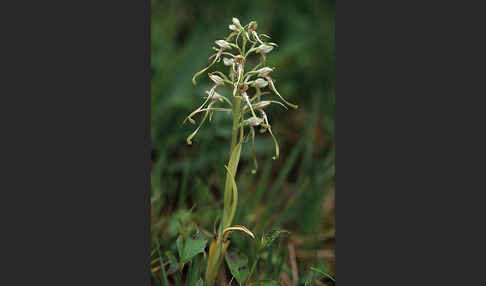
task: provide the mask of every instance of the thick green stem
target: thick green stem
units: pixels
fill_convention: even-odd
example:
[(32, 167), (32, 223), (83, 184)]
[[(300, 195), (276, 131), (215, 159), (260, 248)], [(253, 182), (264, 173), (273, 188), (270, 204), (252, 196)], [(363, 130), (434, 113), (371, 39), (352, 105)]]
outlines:
[(241, 101), (238, 97), (234, 97), (233, 100), (233, 122), (232, 135), (230, 151), (230, 155), (236, 144), (238, 132), (239, 117), (241, 112)]
[[(229, 245), (229, 241), (223, 241), (223, 230), (231, 225), (232, 219), (230, 215), (233, 196), (232, 188), (233, 188), (231, 175), (227, 173), (225, 185), (224, 198), (223, 217), (221, 225), (220, 225), (216, 241), (212, 242), (210, 249), (206, 274), (206, 281), (209, 286), (213, 285), (219, 272), (226, 250)], [(234, 167), (232, 171), (235, 175), (239, 160), (239, 156), (235, 161), (235, 157), (232, 155), (237, 146), (238, 134), (241, 131), (239, 127), (241, 119), (241, 99), (238, 97), (233, 97), (233, 105), (232, 109), (233, 115), (233, 123), (228, 168), (233, 165)]]
[[(237, 97), (233, 97), (233, 120), (232, 135), (230, 149), (230, 157), (228, 163), (228, 167), (233, 164), (235, 164), (235, 167), (233, 171), (233, 175), (236, 175), (236, 172), (239, 159), (235, 162), (231, 162), (232, 158), (232, 154), (236, 146), (237, 142), (238, 134), (239, 130), (238, 126), (240, 122), (241, 104), (241, 100)], [(219, 229), (219, 236), (221, 236), (223, 229), (231, 225), (231, 221), (229, 221), (229, 214), (231, 206), (232, 198), (232, 180), (231, 175), (227, 173), (226, 177), (225, 186), (224, 197), (223, 218), (221, 226)]]

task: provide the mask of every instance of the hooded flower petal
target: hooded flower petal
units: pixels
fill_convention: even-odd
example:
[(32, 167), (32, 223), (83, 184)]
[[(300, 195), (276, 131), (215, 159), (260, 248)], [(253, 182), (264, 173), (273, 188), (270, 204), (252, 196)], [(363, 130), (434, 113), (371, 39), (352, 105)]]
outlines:
[(209, 75), (210, 79), (217, 85), (222, 85), (224, 84), (224, 80), (220, 77), (218, 75), (210, 74)]
[(265, 80), (261, 78), (257, 78), (254, 83), (256, 87), (261, 88), (263, 88), (268, 85), (268, 82)]
[(243, 29), (243, 28), (240, 23), (239, 19), (235, 17), (233, 17), (232, 20), (233, 24), (239, 29)]
[(227, 41), (223, 40), (218, 40), (214, 42), (219, 46), (219, 47), (227, 49), (227, 48), (231, 48), (231, 46)]
[(232, 66), (234, 62), (234, 60), (230, 58), (223, 58), (223, 61), (224, 65), (228, 66)]
[(245, 119), (245, 123), (249, 125), (250, 126), (257, 126), (261, 124), (264, 120), (260, 118), (256, 117), (252, 117), (250, 118), (246, 120)]
[(263, 76), (263, 77), (268, 75), (268, 74), (274, 70), (274, 68), (264, 67), (258, 70), (257, 71), (259, 76)]
[(268, 53), (273, 50), (273, 46), (264, 44), (260, 45), (260, 46), (256, 48), (256, 52), (259, 53), (264, 53), (264, 54)]

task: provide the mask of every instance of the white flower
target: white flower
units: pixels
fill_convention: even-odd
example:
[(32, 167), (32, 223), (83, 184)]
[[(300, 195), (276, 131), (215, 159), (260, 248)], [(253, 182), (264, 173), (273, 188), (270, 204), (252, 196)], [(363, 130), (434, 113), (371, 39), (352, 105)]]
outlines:
[(275, 69), (273, 68), (265, 67), (263, 68), (262, 68), (258, 70), (257, 71), (259, 76), (266, 76)]
[(231, 46), (227, 41), (223, 40), (219, 40), (215, 41), (216, 44), (222, 48), (231, 48)]
[(262, 109), (266, 107), (272, 103), (269, 101), (262, 101), (260, 102), (259, 102), (253, 105), (253, 108), (256, 109)]
[(232, 66), (234, 62), (234, 60), (230, 58), (223, 58), (223, 61), (224, 65), (228, 66)]
[(239, 29), (242, 29), (242, 27), (238, 18), (234, 17), (232, 19), (233, 24)]
[(260, 45), (260, 46), (256, 48), (256, 52), (259, 53), (264, 53), (264, 54), (268, 53), (273, 50), (273, 46), (264, 44)]
[(261, 78), (257, 78), (255, 81), (255, 86), (259, 87), (257, 88), (262, 88), (268, 85), (268, 82), (265, 80)]
[(215, 82), (216, 85), (220, 85), (224, 84), (224, 82), (222, 78), (217, 75), (211, 74), (209, 74), (210, 79), (214, 82)]
[(257, 126), (261, 124), (264, 120), (260, 118), (256, 117), (252, 117), (250, 118), (246, 120), (245, 120), (248, 125), (253, 126)]

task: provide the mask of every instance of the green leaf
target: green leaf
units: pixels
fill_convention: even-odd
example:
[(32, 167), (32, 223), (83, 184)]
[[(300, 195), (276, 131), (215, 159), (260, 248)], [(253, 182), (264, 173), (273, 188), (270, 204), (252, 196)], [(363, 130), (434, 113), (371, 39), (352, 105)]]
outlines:
[(169, 286), (169, 285), (166, 272), (165, 269), (163, 258), (160, 247), (160, 245), (157, 245), (157, 252), (159, 256), (159, 260), (161, 271), (161, 282), (162, 286)]
[(186, 286), (196, 286), (196, 281), (200, 275), (200, 268), (201, 260), (202, 256), (198, 255), (196, 255), (193, 260), (189, 263), (189, 268), (186, 277)]
[(195, 256), (200, 253), (203, 253), (206, 245), (207, 244), (207, 240), (202, 238), (203, 237), (198, 237), (194, 239), (192, 237), (185, 241), (181, 257), (181, 263), (185, 263), (189, 261)]
[(204, 283), (201, 277), (196, 283), (195, 286), (204, 286)]
[(166, 251), (165, 254), (167, 256), (170, 263), (171, 264), (177, 264), (177, 260), (175, 256), (169, 251)]
[(166, 275), (170, 275), (174, 273), (179, 269), (178, 262), (176, 258), (170, 251), (166, 251), (165, 253), (168, 258), (169, 262), (170, 263), (169, 268), (166, 274)]
[(183, 251), (183, 239), (182, 235), (179, 235), (179, 236), (176, 241), (177, 251), (178, 249), (179, 260), (182, 261)]
[(250, 285), (252, 286), (281, 286), (281, 284), (279, 282), (270, 280), (262, 280), (255, 282)]
[(236, 174), (236, 170), (238, 165), (241, 153), (242, 145), (240, 141), (235, 147), (230, 157), (229, 166), (228, 166), (232, 174)]
[(264, 249), (270, 246), (281, 234), (285, 233), (289, 233), (288, 231), (281, 229), (274, 229), (269, 232), (265, 234), (264, 235), (262, 238), (261, 249)]
[(181, 226), (179, 221), (185, 223), (189, 221), (191, 214), (191, 212), (187, 210), (180, 210), (171, 216), (168, 227), (168, 232), (171, 237), (173, 237), (179, 233), (181, 232)]
[[(234, 176), (236, 175), (237, 168), (241, 154), (242, 142), (239, 142), (234, 148), (231, 153), (229, 162), (227, 168), (228, 172), (227, 173), (227, 177), (225, 185), (224, 200), (224, 205), (225, 205), (224, 211), (225, 213), (223, 217), (223, 228), (230, 227), (236, 208), (237, 195), (236, 184), (234, 180)], [(225, 206), (231, 206), (230, 208)], [(233, 194), (236, 193), (236, 196)]]
[(161, 265), (160, 268), (161, 266), (161, 274), (162, 280), (161, 278), (162, 286), (169, 286), (169, 285), (166, 272), (165, 271), (165, 266)]
[(327, 278), (328, 278), (334, 282), (335, 282), (335, 279), (329, 274), (319, 269), (312, 267), (310, 267), (311, 270), (316, 272)]
[(231, 178), (232, 186), (233, 194), (232, 192), (233, 198), (231, 206), (228, 221), (231, 222), (234, 217), (236, 210), (238, 198), (238, 194), (237, 187), (234, 176), (230, 171), (227, 166), (224, 166), (228, 172)]
[(241, 285), (243, 284), (247, 278), (249, 273), (248, 265), (248, 258), (243, 254), (239, 254), (235, 252), (227, 252), (225, 256), (225, 259), (228, 266), (232, 275), (234, 276), (240, 286)]

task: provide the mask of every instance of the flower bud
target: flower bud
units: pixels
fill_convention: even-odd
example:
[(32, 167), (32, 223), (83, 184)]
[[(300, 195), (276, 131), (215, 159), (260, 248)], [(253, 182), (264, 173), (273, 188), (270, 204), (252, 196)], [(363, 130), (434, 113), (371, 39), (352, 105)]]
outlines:
[(259, 88), (262, 88), (268, 85), (268, 82), (265, 80), (261, 78), (257, 78), (254, 83), (255, 86)]
[(254, 31), (257, 30), (258, 25), (256, 21), (251, 21), (248, 26), (248, 30), (250, 31)]
[(230, 58), (223, 58), (223, 61), (224, 65), (228, 66), (232, 66), (234, 62), (234, 60)]
[(273, 68), (265, 67), (263, 68), (262, 68), (258, 70), (257, 71), (259, 76), (266, 76), (275, 69)]
[(260, 46), (256, 48), (256, 52), (259, 53), (264, 53), (264, 54), (268, 53), (273, 50), (273, 46), (264, 44), (260, 45)]
[(228, 26), (230, 30), (235, 31), (237, 30), (237, 27), (234, 25), (232, 24)]
[(250, 126), (257, 126), (261, 124), (264, 120), (260, 118), (256, 117), (252, 117), (248, 119), (244, 121), (244, 122)]
[(243, 28), (240, 23), (239, 19), (235, 17), (233, 17), (232, 20), (233, 24), (239, 29), (242, 29)]
[(218, 40), (214, 42), (220, 47), (223, 48), (231, 48), (231, 46), (227, 41), (223, 40)]
[(210, 79), (214, 82), (215, 82), (216, 85), (220, 85), (224, 84), (224, 82), (222, 78), (217, 75), (211, 74), (209, 74)]

